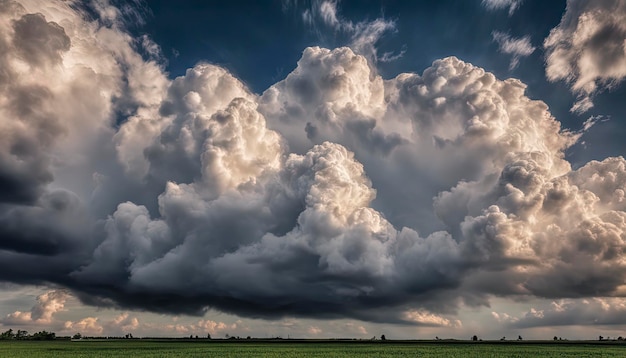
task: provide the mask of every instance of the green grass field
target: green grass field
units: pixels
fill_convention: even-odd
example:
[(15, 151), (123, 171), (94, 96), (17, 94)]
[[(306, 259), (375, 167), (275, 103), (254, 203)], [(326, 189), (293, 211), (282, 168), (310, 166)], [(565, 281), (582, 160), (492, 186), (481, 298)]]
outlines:
[(149, 340), (114, 340), (110, 341), (18, 341), (0, 342), (0, 357), (24, 358), (51, 357), (143, 357), (147, 358), (166, 357), (274, 357), (279, 358), (302, 357), (443, 357), (447, 358), (496, 357), (626, 357), (626, 345), (608, 344), (604, 345), (580, 343), (534, 344), (508, 342), (504, 344), (483, 342), (477, 343), (446, 343), (394, 342), (303, 342), (299, 343), (285, 342), (233, 342), (203, 341), (197, 342)]

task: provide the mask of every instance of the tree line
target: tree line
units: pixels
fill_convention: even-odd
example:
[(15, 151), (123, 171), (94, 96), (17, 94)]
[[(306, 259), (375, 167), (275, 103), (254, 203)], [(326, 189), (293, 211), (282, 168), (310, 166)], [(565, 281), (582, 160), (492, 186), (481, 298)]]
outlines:
[(56, 334), (54, 332), (42, 331), (31, 334), (24, 330), (17, 330), (15, 333), (12, 328), (0, 334), (0, 340), (53, 340), (56, 338)]

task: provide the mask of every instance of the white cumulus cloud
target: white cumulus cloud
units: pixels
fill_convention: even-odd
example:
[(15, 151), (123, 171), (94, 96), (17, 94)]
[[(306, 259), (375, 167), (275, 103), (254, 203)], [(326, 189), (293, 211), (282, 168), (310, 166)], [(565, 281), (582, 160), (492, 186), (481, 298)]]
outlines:
[(9, 314), (0, 321), (3, 325), (10, 325), (14, 324), (21, 325), (27, 325), (31, 324), (40, 325), (48, 325), (53, 323), (53, 316), (57, 313), (64, 310), (66, 300), (69, 296), (67, 292), (62, 290), (53, 290), (42, 294), (37, 297), (37, 303), (33, 306), (31, 310), (26, 312), (18, 311)]

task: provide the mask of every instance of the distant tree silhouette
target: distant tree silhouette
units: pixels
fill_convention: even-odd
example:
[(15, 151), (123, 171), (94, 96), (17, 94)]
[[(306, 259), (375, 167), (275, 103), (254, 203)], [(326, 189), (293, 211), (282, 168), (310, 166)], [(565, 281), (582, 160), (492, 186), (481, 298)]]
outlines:
[(15, 334), (12, 329), (10, 329), (4, 332), (0, 335), (0, 339), (6, 340), (10, 340), (15, 338)]
[(505, 341), (506, 339), (506, 337), (504, 336), (499, 340), (501, 341)]
[(517, 340), (520, 341), (524, 340), (523, 339), (521, 335), (519, 335)]
[(82, 338), (82, 337), (81, 333), (77, 332), (77, 333), (73, 335), (72, 339), (73, 339), (77, 340)]
[(554, 336), (553, 340), (556, 341), (558, 340), (558, 337), (556, 336)]
[(56, 338), (56, 334), (54, 332), (42, 331), (37, 332), (31, 335), (25, 330), (19, 330), (14, 334), (12, 329), (10, 329), (0, 334), (0, 340), (10, 340), (14, 339), (19, 340), (53, 340)]
[(603, 341), (604, 337), (600, 335), (599, 337), (599, 341)]
[(211, 339), (211, 337), (210, 333), (207, 333), (207, 339)]
[(385, 334), (381, 335), (380, 339), (383, 341), (387, 340), (386, 339), (385, 335), (383, 335)]
[(473, 335), (475, 336), (472, 336), (472, 341), (478, 341), (478, 339), (477, 335)]
[(55, 333), (51, 332), (48, 332), (44, 330), (45, 331), (36, 332), (38, 333), (33, 334), (32, 339), (35, 340), (54, 340), (56, 336)]

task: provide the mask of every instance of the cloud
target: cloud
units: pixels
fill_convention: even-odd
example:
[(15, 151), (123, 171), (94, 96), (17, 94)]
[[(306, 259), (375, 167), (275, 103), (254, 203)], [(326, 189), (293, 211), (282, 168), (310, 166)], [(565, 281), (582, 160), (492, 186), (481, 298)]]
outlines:
[(42, 325), (49, 325), (53, 323), (53, 316), (57, 313), (64, 310), (65, 303), (69, 295), (66, 291), (60, 290), (53, 290), (40, 295), (37, 298), (37, 304), (28, 312), (16, 311), (9, 314), (0, 321), (4, 325), (27, 325), (31, 324)]
[[(19, 2), (7, 1), (0, 9), (2, 81), (0, 113), (1, 139), (0, 150), (0, 198), (2, 205), (0, 211), (2, 256), (7, 268), (1, 278), (19, 281), (39, 272), (40, 278), (59, 275), (61, 271), (72, 272), (85, 252), (91, 252), (93, 243), (82, 239), (91, 232), (95, 223), (87, 208), (93, 188), (94, 178), (100, 177), (99, 171), (112, 171), (117, 164), (105, 159), (115, 152), (110, 143), (117, 115), (153, 105), (152, 99), (166, 82), (165, 76), (157, 63), (143, 60), (135, 50), (135, 42), (120, 26), (120, 21), (109, 21), (109, 26), (102, 26), (96, 21), (86, 21), (82, 11), (68, 2), (51, 2), (44, 5), (30, 1)], [(28, 252), (41, 256), (25, 268), (19, 263)], [(116, 13), (99, 14), (107, 9), (98, 7), (94, 15), (113, 20)], [(33, 46), (38, 41), (45, 41), (41, 45)]]
[(162, 326), (158, 325), (153, 325), (149, 328), (165, 331), (163, 332), (174, 331), (181, 334), (185, 334), (200, 335), (204, 336), (208, 333), (215, 337), (219, 334), (226, 334), (235, 331), (239, 328), (237, 323), (227, 324), (223, 322), (218, 322), (210, 320), (200, 320), (195, 323), (187, 324), (166, 325)]
[[(101, 325), (96, 322), (92, 331), (121, 336), (130, 333), (136, 336), (164, 336), (168, 337), (177, 336), (182, 336), (187, 337), (190, 335), (206, 338), (208, 333), (213, 337), (217, 337), (225, 334), (243, 331), (247, 328), (243, 327), (241, 321), (228, 324), (223, 322), (206, 319), (202, 319), (191, 323), (148, 322), (140, 322), (137, 318), (132, 316), (128, 313), (122, 313), (113, 319)], [(80, 321), (75, 323), (71, 322), (66, 322), (66, 326), (68, 330), (72, 328), (78, 329)], [(94, 319), (90, 317), (85, 320), (91, 320)]]
[(30, 64), (38, 65), (42, 65), (48, 62), (53, 63), (58, 63), (61, 59), (60, 53), (70, 50), (70, 40), (62, 27), (53, 22), (47, 22), (44, 16), (39, 14), (26, 14), (12, 24), (14, 32), (13, 43), (20, 58)]
[(431, 326), (448, 327), (461, 327), (462, 325), (461, 320), (451, 320), (431, 313), (424, 310), (412, 310), (405, 312), (405, 316), (408, 321), (416, 322), (421, 325)]
[(594, 126), (598, 123), (606, 122), (610, 120), (610, 117), (606, 116), (598, 115), (594, 116), (590, 116), (587, 120), (584, 121), (582, 131), (585, 132), (592, 128)]
[(349, 46), (356, 52), (366, 57), (371, 61), (375, 62), (379, 61), (383, 62), (387, 62), (395, 60), (401, 57), (405, 51), (396, 54), (390, 53), (385, 53), (379, 57), (376, 46), (379, 41), (385, 34), (396, 31), (396, 25), (395, 21), (382, 18), (383, 17), (370, 21), (365, 20), (356, 23), (340, 16), (338, 6), (340, 1), (332, 0), (319, 0), (313, 1), (309, 9), (305, 9), (302, 15), (303, 22), (311, 26), (319, 33), (321, 33), (321, 28), (328, 28), (334, 31), (348, 35), (350, 38)]
[(499, 10), (508, 8), (508, 12), (510, 17), (521, 5), (524, 0), (482, 0), (481, 3), (486, 9), (491, 10)]
[(101, 336), (104, 330), (103, 326), (99, 323), (99, 319), (96, 317), (87, 317), (82, 319), (75, 322), (70, 321), (66, 321), (63, 327), (65, 331), (81, 333), (81, 335), (90, 336)]
[(336, 29), (340, 29), (342, 27), (346, 27), (350, 30), (353, 26), (349, 22), (341, 23), (337, 17), (337, 1), (324, 1), (320, 3), (318, 8), (319, 14), (323, 21), (325, 23), (329, 26)]
[(572, 91), (578, 98), (571, 111), (577, 113), (584, 113), (594, 106), (592, 100), (597, 93), (615, 86), (626, 77), (626, 45), (624, 41), (626, 37), (626, 5), (621, 1), (612, 0), (589, 2), (573, 0), (567, 2), (567, 9), (558, 26), (551, 30), (550, 34), (545, 40), (543, 45), (546, 53), (546, 77), (551, 81), (565, 80), (570, 86)]
[(536, 308), (532, 308), (519, 316), (513, 317), (503, 314), (493, 313), (495, 317), (513, 327), (520, 328), (564, 326), (608, 326), (621, 325), (626, 315), (626, 303), (623, 298), (599, 298), (581, 299), (566, 299), (554, 301), (548, 304)]
[(512, 70), (518, 66), (520, 58), (529, 56), (531, 54), (536, 50), (531, 44), (529, 35), (521, 38), (513, 38), (508, 34), (497, 31), (493, 31), (492, 34), (493, 40), (498, 43), (499, 48), (499, 52), (511, 55), (512, 59), (509, 68)]
[[(104, 307), (201, 315), (212, 309), (255, 318), (305, 317), (344, 318), (417, 325), (457, 326), (454, 315), (460, 306), (487, 305), (492, 296), (567, 298), (619, 296), (626, 273), (621, 264), (626, 223), (626, 161), (621, 157), (589, 162), (574, 171), (564, 154), (583, 134), (563, 130), (544, 103), (525, 96), (526, 85), (515, 79), (501, 80), (485, 70), (454, 57), (437, 60), (421, 74), (405, 73), (384, 81), (371, 60), (348, 47), (334, 49), (306, 48), (292, 73), (257, 96), (238, 79), (219, 66), (201, 62), (176, 79), (169, 79), (156, 58), (145, 53), (147, 41), (134, 39), (125, 31), (123, 17), (109, 7), (96, 7), (93, 20), (65, 2), (25, 2), (1, 7), (0, 58), (5, 79), (0, 87), (0, 124), (6, 140), (0, 141), (0, 182), (4, 183), (0, 206), (0, 279), (17, 283), (56, 284), (67, 288), (84, 303)], [(110, 322), (93, 316), (67, 323), (67, 329), (93, 331), (142, 327), (143, 323), (128, 314)], [(22, 48), (14, 27), (20, 20), (24, 37), (32, 32), (51, 40), (48, 48)], [(232, 324), (203, 320), (193, 327), (175, 324), (168, 328), (191, 333), (232, 328)], [(45, 313), (16, 313), (15, 320), (47, 319)], [(330, 7), (325, 22), (343, 21)], [(353, 332), (367, 333), (354, 325)]]
[(227, 323), (205, 319), (192, 322), (171, 324), (167, 322), (142, 322), (135, 316), (128, 312), (122, 312), (111, 318), (106, 318), (89, 316), (73, 320), (64, 320), (59, 316), (59, 312), (68, 312), (69, 310), (66, 306), (66, 302), (75, 298), (65, 290), (51, 290), (37, 296), (35, 305), (28, 311), (15, 311), (0, 319), (0, 323), (6, 327), (17, 326), (28, 328), (40, 329), (44, 328), (57, 330), (61, 334), (71, 335), (78, 332), (85, 336), (122, 336), (130, 332), (136, 335), (149, 336), (159, 336), (186, 335), (190, 334), (206, 336), (207, 333), (215, 335), (221, 332), (234, 331), (247, 328), (240, 321), (233, 323)]

